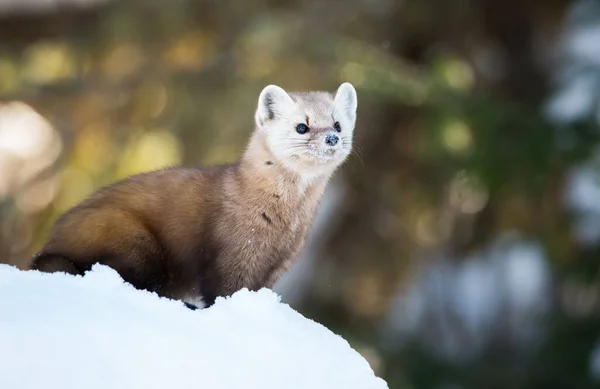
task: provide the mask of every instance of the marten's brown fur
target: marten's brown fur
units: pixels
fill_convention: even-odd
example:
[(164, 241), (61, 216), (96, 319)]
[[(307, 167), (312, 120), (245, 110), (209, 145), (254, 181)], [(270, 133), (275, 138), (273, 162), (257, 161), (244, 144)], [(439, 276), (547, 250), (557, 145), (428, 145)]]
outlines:
[[(322, 93), (289, 95), (279, 87), (269, 86), (261, 93), (256, 118), (257, 127), (242, 158), (235, 164), (206, 167), (174, 167), (133, 176), (96, 192), (89, 198), (60, 217), (52, 228), (48, 242), (34, 259), (30, 268), (49, 272), (60, 271), (81, 275), (97, 262), (112, 267), (127, 281), (137, 288), (156, 291), (159, 295), (194, 303), (212, 304), (217, 296), (229, 295), (244, 287), (254, 290), (272, 286), (301, 251), (321, 197), (331, 175), (348, 155), (355, 120), (356, 98), (354, 90), (349, 84), (343, 84), (336, 95)], [(323, 118), (323, 112), (336, 116), (347, 115), (336, 119), (348, 128), (339, 148), (323, 146), (323, 139), (333, 128), (333, 117)], [(311, 122), (310, 134), (298, 135), (294, 117), (306, 116)], [(274, 131), (286, 131), (288, 136), (272, 139)], [(298, 149), (297, 139), (303, 139), (305, 151)], [(281, 154), (287, 146), (291, 154)], [(296, 162), (298, 169), (288, 167)], [(274, 152), (274, 145), (281, 148)]]

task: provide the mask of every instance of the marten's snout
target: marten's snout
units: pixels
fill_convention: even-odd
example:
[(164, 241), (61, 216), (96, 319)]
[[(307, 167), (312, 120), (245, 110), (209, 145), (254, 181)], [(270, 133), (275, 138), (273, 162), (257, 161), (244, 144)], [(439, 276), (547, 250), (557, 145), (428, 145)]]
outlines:
[(324, 140), (327, 145), (332, 147), (336, 145), (338, 143), (339, 139), (339, 138), (336, 134), (332, 133), (330, 133), (326, 135)]

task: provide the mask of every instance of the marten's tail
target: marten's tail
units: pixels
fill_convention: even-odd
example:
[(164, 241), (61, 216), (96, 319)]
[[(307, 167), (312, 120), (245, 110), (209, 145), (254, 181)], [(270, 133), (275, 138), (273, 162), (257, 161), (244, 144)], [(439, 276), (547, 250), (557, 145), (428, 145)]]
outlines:
[(65, 272), (70, 274), (79, 275), (83, 275), (83, 272), (78, 269), (68, 258), (59, 255), (45, 254), (35, 256), (30, 266), (30, 270), (37, 270), (50, 273), (57, 272)]

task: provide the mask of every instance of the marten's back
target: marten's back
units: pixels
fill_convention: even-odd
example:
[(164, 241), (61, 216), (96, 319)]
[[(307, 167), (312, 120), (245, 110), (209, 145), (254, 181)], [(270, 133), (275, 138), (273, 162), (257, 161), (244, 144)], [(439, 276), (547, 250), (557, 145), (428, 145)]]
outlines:
[[(206, 247), (206, 243), (211, 241), (213, 216), (219, 213), (222, 200), (223, 179), (232, 168), (231, 164), (209, 168), (199, 168), (177, 167), (136, 175), (99, 190), (87, 199), (61, 216), (51, 230), (49, 240), (34, 260), (32, 268), (42, 270), (58, 270), (81, 274), (98, 261), (116, 269), (124, 279), (139, 288), (154, 290), (164, 295), (177, 297), (177, 289), (193, 289), (193, 276), (200, 272), (203, 265), (198, 259), (198, 247), (202, 243), (208, 255), (212, 247)], [(170, 284), (169, 279), (179, 279), (178, 285)], [(182, 281), (187, 273), (190, 277), (188, 282)]]

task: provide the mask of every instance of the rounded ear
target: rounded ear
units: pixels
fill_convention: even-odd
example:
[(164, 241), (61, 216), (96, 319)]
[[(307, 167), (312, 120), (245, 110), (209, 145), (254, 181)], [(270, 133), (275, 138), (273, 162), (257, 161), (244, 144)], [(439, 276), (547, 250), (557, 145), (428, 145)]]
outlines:
[(345, 82), (339, 86), (335, 96), (334, 101), (335, 110), (345, 115), (350, 120), (354, 123), (356, 119), (357, 103), (357, 94), (355, 89), (351, 83)]
[(266, 122), (272, 120), (276, 120), (286, 113), (294, 103), (291, 97), (281, 87), (274, 85), (267, 85), (262, 91), (259, 96), (258, 105), (255, 116), (256, 124), (260, 127)]

